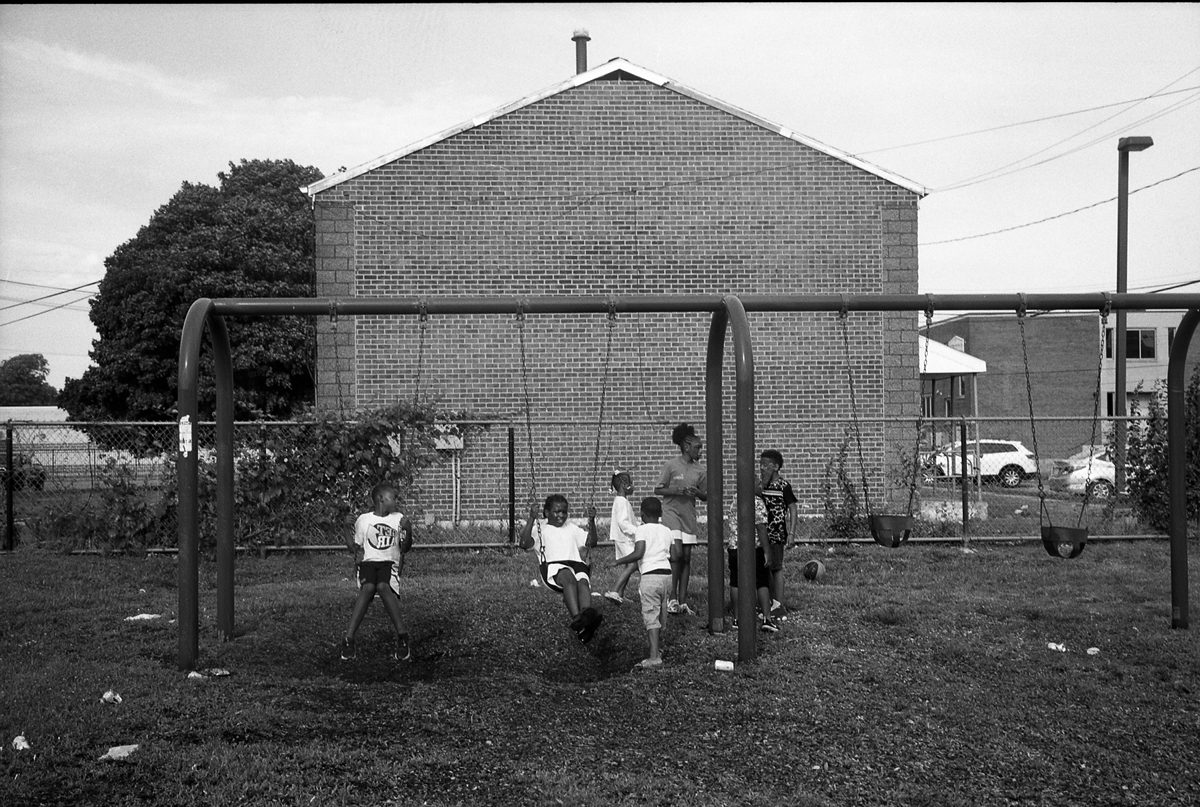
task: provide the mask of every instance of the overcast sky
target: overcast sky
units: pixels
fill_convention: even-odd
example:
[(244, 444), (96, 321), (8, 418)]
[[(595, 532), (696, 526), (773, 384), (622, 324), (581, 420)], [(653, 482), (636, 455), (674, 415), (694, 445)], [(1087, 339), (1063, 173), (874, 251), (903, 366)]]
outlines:
[(1200, 4), (682, 4), (79, 6), (5, 5), (0, 11), (0, 358), (33, 351), (47, 356), (54, 387), (86, 370), (93, 332), (80, 293), (21, 303), (102, 278), (103, 261), (187, 181), (216, 185), (217, 173), (241, 158), (291, 159), (329, 173), (370, 160), (571, 77), (575, 70), (574, 29), (588, 29), (590, 67), (617, 56), (873, 163), (928, 188), (920, 213), (920, 291), (934, 293), (1114, 291), (1118, 137), (1149, 134), (1155, 147), (1131, 157), (1129, 289), (1147, 291), (1200, 278)]

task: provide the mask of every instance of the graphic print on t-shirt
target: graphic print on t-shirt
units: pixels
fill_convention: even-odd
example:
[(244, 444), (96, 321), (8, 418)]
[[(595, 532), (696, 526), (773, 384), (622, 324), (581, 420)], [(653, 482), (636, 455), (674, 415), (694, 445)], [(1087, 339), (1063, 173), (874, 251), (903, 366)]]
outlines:
[(386, 523), (380, 522), (369, 526), (367, 539), (372, 548), (379, 550), (387, 550), (396, 544), (399, 536), (398, 530)]

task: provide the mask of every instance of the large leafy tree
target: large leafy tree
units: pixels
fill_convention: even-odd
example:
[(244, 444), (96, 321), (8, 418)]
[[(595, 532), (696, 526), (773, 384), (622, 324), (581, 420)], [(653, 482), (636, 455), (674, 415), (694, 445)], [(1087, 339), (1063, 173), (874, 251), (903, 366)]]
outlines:
[(43, 354), (20, 354), (0, 363), (0, 405), (13, 406), (32, 406), (55, 405), (59, 393), (47, 382), (49, 366)]
[[(91, 353), (94, 364), (80, 379), (67, 379), (59, 403), (75, 421), (173, 419), (177, 395), (178, 352), (182, 325), (189, 306), (201, 297), (300, 297), (313, 295), (314, 263), (313, 217), (307, 199), (298, 189), (322, 178), (320, 171), (285, 160), (244, 160), (218, 175), (219, 187), (185, 182), (168, 203), (159, 208), (133, 239), (121, 245), (105, 262), (106, 272), (89, 314), (99, 334)], [(244, 418), (287, 418), (312, 401), (314, 333), (309, 321), (296, 318), (229, 319), (228, 324), (233, 354), (237, 416)], [(215, 401), (211, 363), (202, 367), (201, 411), (211, 413)]]

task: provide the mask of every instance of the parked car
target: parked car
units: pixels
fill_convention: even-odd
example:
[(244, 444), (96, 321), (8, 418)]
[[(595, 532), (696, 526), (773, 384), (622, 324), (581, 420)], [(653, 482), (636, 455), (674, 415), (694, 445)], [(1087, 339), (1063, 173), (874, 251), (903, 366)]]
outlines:
[(1087, 493), (1089, 497), (1100, 500), (1109, 499), (1116, 494), (1115, 478), (1116, 480), (1115, 465), (1108, 449), (1099, 449), (1090, 456), (1090, 465), (1087, 453), (1064, 460), (1055, 461), (1055, 470), (1050, 479), (1051, 487), (1075, 493)]
[[(13, 459), (12, 486), (16, 491), (28, 486), (34, 490), (40, 491), (44, 489), (47, 474), (43, 465), (31, 454), (20, 452), (14, 452)], [(10, 469), (3, 463), (4, 457), (0, 453), (0, 485), (6, 488), (9, 483)]]
[[(1038, 467), (1033, 453), (1019, 441), (990, 439), (979, 439), (977, 456), (975, 442), (967, 442), (967, 474), (973, 477), (979, 476), (985, 481), (995, 481), (1005, 487), (1011, 488), (1019, 485), (1024, 479), (1038, 476)], [(927, 467), (935, 476), (961, 476), (961, 443), (955, 442), (941, 447), (927, 460)]]

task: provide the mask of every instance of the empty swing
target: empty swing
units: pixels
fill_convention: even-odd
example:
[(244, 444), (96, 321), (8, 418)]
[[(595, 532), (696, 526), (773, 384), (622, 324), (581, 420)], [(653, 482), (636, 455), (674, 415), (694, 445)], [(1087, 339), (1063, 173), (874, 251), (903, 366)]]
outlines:
[[(1088, 528), (1081, 525), (1091, 491), (1089, 485), (1085, 485), (1085, 492), (1074, 527), (1053, 525), (1046, 503), (1046, 496), (1042, 477), (1034, 411), (1025, 326), (1025, 319), (1027, 312), (1024, 295), (1019, 295), (1020, 303), (1017, 313), (1021, 341), (1023, 365), (1030, 423), (1032, 447), (1037, 473), (1037, 480), (1039, 503), (1039, 525), (1043, 545), (1048, 554), (1054, 557), (1070, 559), (1078, 557), (1084, 550), (1088, 536)], [(1089, 447), (1088, 480), (1091, 475), (1091, 468), (1098, 425), (1103, 359), (1103, 337), (1098, 352), (1094, 406)], [(1105, 293), (1105, 304), (1101, 312), (1102, 319), (1101, 334), (1106, 326), (1110, 309), (1110, 301)]]
[[(876, 514), (872, 512), (864, 456), (849, 342), (848, 325), (848, 309), (844, 301), (839, 314), (839, 321), (844, 351), (844, 360), (850, 396), (852, 425), (859, 464), (864, 504), (872, 536), (876, 543), (889, 548), (898, 548), (911, 537), (914, 525), (913, 508), (920, 470), (919, 457), (921, 433), (924, 417), (923, 407), (917, 421), (907, 508), (906, 514)], [(931, 304), (925, 311), (927, 328), (931, 321), (933, 312)], [(926, 342), (924, 363), (927, 369), (928, 355), (928, 342)]]

